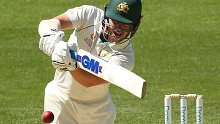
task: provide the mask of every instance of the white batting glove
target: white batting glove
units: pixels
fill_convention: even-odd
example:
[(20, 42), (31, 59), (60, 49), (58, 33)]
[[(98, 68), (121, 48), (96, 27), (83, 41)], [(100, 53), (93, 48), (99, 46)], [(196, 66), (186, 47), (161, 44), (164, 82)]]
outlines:
[(43, 34), (40, 39), (39, 44), (40, 51), (41, 49), (43, 52), (49, 56), (51, 55), (54, 50), (55, 45), (60, 41), (62, 41), (63, 35), (64, 37), (64, 33), (63, 31), (59, 31), (56, 29), (50, 29), (50, 30), (46, 32), (48, 33), (43, 33)]
[(71, 57), (69, 46), (68, 47), (67, 42), (62, 41), (58, 42), (55, 46), (55, 48), (52, 54), (52, 64), (54, 67), (55, 68), (59, 71), (63, 72), (64, 71), (72, 71), (76, 69), (77, 67), (76, 62), (77, 61), (72, 58)]

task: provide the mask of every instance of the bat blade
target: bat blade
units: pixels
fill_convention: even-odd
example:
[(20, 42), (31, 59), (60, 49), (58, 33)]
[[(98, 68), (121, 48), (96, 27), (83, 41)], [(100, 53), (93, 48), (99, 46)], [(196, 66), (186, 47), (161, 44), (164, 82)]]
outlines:
[(71, 55), (76, 61), (77, 59), (77, 63), (80, 68), (92, 74), (109, 82), (127, 91), (140, 98), (144, 98), (146, 93), (146, 82), (145, 80), (134, 73), (120, 66), (113, 63), (109, 63), (109, 62), (84, 50), (81, 49), (77, 52), (72, 52), (71, 50)]

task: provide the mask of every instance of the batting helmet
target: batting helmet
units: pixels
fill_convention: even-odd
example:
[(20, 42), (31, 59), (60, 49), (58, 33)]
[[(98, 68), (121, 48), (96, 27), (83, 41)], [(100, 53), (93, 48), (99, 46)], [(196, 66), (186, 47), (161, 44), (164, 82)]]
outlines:
[[(130, 25), (134, 25), (133, 26), (130, 31), (129, 36), (121, 39), (130, 39), (136, 32), (142, 19), (141, 10), (142, 12), (142, 5), (141, 0), (110, 0), (109, 5), (108, 3), (105, 7), (105, 18), (103, 21), (103, 26), (108, 26), (110, 27), (108, 22), (108, 18), (112, 19), (119, 22)], [(108, 35), (110, 35), (106, 32), (103, 32)], [(107, 39), (109, 38), (104, 38)]]

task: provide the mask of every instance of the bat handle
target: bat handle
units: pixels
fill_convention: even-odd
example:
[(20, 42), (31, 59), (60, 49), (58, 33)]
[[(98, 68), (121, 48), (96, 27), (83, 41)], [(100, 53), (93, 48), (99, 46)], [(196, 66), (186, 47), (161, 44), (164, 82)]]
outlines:
[(77, 60), (77, 57), (78, 53), (73, 51), (70, 51), (71, 57), (76, 60)]

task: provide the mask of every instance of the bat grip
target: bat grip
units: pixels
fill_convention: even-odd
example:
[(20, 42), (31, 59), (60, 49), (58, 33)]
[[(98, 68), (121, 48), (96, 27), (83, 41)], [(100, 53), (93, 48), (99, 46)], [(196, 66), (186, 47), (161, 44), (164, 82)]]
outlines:
[(76, 60), (77, 60), (77, 57), (78, 53), (73, 51), (70, 51), (71, 57)]

